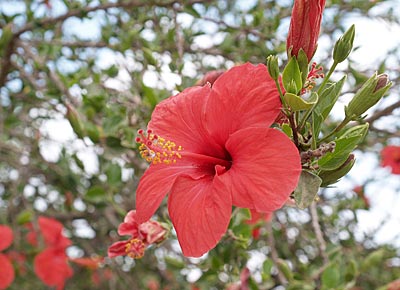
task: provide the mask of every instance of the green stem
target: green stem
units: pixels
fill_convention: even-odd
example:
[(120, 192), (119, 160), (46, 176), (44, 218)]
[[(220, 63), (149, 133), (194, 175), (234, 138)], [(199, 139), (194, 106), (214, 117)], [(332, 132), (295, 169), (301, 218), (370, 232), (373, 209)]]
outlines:
[[(338, 62), (334, 61), (334, 62), (330, 69), (328, 73), (321, 84), (317, 92), (318, 96), (319, 97), (322, 91), (326, 85), (335, 69), (338, 64)], [(301, 131), (305, 125), (306, 122), (310, 116), (313, 110), (319, 102), (319, 99), (317, 103), (313, 105), (313, 107), (306, 111), (306, 112), (299, 125), (299, 131)]]
[(318, 142), (318, 146), (332, 136), (336, 133), (338, 132), (346, 125), (351, 121), (351, 119), (346, 117), (333, 131), (324, 137), (320, 140)]
[(275, 83), (279, 93), (282, 104), (285, 110), (287, 109), (287, 106), (283, 97), (283, 93), (282, 91), (279, 83), (278, 80), (275, 80)]

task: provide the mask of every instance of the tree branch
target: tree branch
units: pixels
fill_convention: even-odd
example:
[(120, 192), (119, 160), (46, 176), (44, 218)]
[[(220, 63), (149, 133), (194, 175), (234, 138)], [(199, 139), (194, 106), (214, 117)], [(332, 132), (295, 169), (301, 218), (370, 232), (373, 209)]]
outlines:
[(310, 212), (312, 221), (312, 225), (317, 241), (320, 254), (322, 256), (323, 260), (323, 264), (325, 265), (329, 263), (329, 259), (326, 253), (326, 243), (323, 237), (323, 234), (320, 227), (318, 215), (315, 202), (311, 202), (313, 203), (310, 206)]

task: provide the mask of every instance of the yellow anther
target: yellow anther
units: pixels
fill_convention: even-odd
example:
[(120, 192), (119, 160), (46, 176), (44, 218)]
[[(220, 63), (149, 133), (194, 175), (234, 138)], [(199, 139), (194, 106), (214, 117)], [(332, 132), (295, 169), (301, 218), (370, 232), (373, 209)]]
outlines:
[(154, 134), (149, 129), (146, 134), (143, 130), (139, 130), (137, 139), (136, 137), (136, 142), (140, 143), (139, 149), (141, 157), (145, 159), (148, 163), (157, 164), (162, 163), (167, 164), (176, 163), (176, 159), (182, 158), (182, 155), (177, 152), (183, 150), (182, 146), (178, 146), (173, 142), (165, 139)]

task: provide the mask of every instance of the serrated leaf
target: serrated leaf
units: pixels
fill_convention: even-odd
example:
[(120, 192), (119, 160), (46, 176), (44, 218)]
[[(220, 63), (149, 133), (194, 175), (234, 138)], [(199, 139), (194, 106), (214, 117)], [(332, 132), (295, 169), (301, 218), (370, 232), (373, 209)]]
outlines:
[(322, 182), (321, 178), (314, 174), (306, 170), (302, 170), (298, 184), (294, 192), (294, 197), (296, 204), (298, 208), (303, 209), (307, 208), (314, 200), (317, 195), (319, 189)]
[(318, 102), (314, 108), (314, 112), (321, 115), (324, 121), (326, 119), (333, 107), (340, 95), (343, 86), (346, 79), (345, 75), (341, 80), (336, 83), (332, 84), (323, 91), (320, 96)]
[(308, 100), (305, 100), (299, 96), (291, 93), (286, 93), (283, 97), (286, 103), (293, 111), (297, 111), (310, 109), (316, 104), (318, 100), (318, 96), (317, 93), (312, 93)]
[[(292, 57), (289, 61), (284, 70), (282, 74), (282, 82), (285, 89), (288, 93), (297, 94), (300, 90), (302, 87), (302, 79), (300, 69), (297, 61), (295, 57)], [(293, 83), (295, 84), (295, 88), (293, 88)]]

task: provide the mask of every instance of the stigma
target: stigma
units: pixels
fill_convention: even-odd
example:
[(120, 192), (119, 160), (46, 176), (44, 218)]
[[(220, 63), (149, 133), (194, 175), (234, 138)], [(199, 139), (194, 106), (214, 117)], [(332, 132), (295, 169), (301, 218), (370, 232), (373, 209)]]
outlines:
[(179, 153), (184, 149), (180, 146), (177, 146), (174, 142), (167, 140), (155, 134), (150, 130), (145, 131), (141, 129), (137, 131), (138, 136), (135, 141), (140, 144), (139, 148), (141, 157), (150, 163), (155, 164), (161, 164), (159, 163), (168, 164), (172, 164), (176, 163), (178, 158), (179, 160), (183, 156)]

